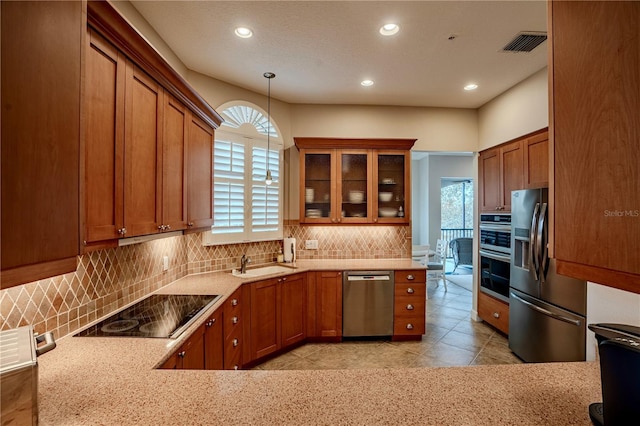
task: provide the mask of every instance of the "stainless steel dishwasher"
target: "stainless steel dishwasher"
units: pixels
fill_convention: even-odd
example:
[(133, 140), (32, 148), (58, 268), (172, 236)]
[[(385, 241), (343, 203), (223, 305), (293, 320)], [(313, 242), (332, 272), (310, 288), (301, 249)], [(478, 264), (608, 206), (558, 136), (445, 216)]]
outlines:
[(391, 336), (393, 332), (394, 286), (394, 271), (345, 271), (343, 275), (343, 337)]

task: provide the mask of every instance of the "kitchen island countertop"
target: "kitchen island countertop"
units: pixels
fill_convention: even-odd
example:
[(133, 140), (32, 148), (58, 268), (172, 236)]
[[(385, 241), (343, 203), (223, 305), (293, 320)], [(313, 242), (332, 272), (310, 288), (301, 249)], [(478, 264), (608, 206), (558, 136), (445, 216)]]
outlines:
[[(60, 339), (56, 349), (38, 358), (40, 381), (39, 385), (40, 425), (148, 425), (171, 424), (286, 425), (391, 424), (450, 425), (540, 424), (589, 425), (588, 403), (601, 401), (599, 365), (591, 362), (401, 369), (271, 371), (155, 370), (156, 366), (170, 355), (183, 340), (118, 337), (67, 337)], [(232, 277), (229, 273), (218, 272), (192, 275), (180, 279), (157, 291), (166, 294), (208, 292), (224, 295), (211, 310), (216, 308), (243, 283), (251, 280)], [(299, 261), (297, 271), (324, 269), (350, 269), (369, 268), (366, 264), (345, 266), (333, 261)], [(425, 269), (421, 265), (407, 260), (403, 265), (396, 258), (387, 265), (376, 259), (374, 269)]]

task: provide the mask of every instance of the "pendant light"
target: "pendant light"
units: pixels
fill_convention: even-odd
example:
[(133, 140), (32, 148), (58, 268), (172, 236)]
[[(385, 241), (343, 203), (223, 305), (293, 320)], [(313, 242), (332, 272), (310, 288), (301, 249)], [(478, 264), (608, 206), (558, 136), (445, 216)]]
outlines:
[(275, 74), (271, 72), (266, 72), (262, 75), (268, 79), (268, 105), (267, 112), (268, 116), (267, 127), (267, 142), (268, 142), (266, 154), (266, 169), (267, 169), (266, 173), (265, 184), (267, 185), (271, 185), (273, 180), (272, 181), (272, 176), (271, 172), (269, 168), (269, 160), (270, 138), (270, 131), (271, 127), (270, 118), (270, 105), (271, 101), (270, 90), (271, 81), (275, 76)]

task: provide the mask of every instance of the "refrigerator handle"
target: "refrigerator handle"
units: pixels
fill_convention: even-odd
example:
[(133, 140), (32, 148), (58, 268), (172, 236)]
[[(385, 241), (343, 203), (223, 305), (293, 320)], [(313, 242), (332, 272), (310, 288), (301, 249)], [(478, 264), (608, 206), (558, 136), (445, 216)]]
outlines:
[(535, 280), (539, 280), (538, 271), (538, 257), (536, 247), (537, 246), (536, 239), (536, 226), (538, 222), (538, 216), (540, 207), (540, 203), (536, 203), (534, 210), (530, 229), (529, 242), (529, 265), (533, 270)]
[(548, 204), (543, 202), (538, 221), (537, 243), (538, 247), (537, 251), (539, 258), (539, 269), (540, 281), (543, 282), (545, 281), (545, 272), (547, 268), (548, 258), (547, 240), (548, 239), (544, 238), (546, 230), (547, 222), (547, 210)]
[(531, 308), (545, 315), (561, 321), (563, 321), (576, 326), (581, 326), (581, 321), (566, 317), (552, 312), (542, 307), (536, 305), (520, 297), (512, 292), (510, 292), (511, 297), (515, 298), (515, 299)]

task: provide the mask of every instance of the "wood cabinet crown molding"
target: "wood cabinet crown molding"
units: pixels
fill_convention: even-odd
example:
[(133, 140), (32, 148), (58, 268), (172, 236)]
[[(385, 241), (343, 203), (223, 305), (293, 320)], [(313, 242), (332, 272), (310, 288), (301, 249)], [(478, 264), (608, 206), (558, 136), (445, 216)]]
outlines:
[(108, 1), (89, 1), (87, 5), (87, 24), (93, 28), (151, 76), (180, 101), (186, 105), (200, 118), (215, 129), (219, 127), (223, 119), (168, 63), (129, 23)]
[(387, 149), (410, 150), (418, 139), (396, 139), (392, 138), (370, 139), (327, 138), (315, 137), (294, 137), (294, 142), (297, 148), (309, 149), (313, 148), (322, 149)]

